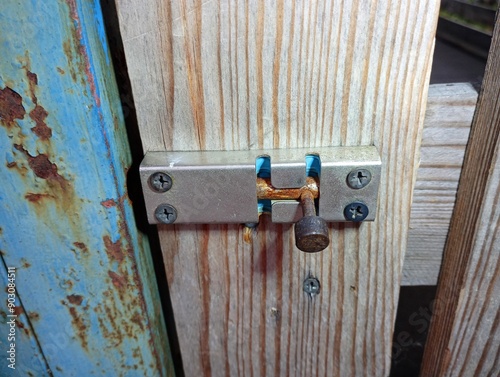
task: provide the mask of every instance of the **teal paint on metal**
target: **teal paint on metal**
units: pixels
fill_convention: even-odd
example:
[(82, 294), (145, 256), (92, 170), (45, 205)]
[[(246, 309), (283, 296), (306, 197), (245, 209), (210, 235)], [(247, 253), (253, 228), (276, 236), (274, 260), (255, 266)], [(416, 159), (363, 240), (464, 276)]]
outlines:
[[(126, 192), (126, 171), (131, 162), (115, 80), (103, 27), (102, 15), (98, 0), (36, 1), (2, 1), (0, 16), (0, 197), (0, 252), (5, 265), (17, 267), (17, 290), (32, 329), (52, 374), (56, 376), (158, 376), (173, 375), (165, 329), (150, 253), (146, 239), (136, 230), (132, 207)], [(43, 375), (44, 370), (36, 370), (34, 376)], [(0, 375), (4, 370), (0, 361)]]
[(7, 266), (0, 262), (0, 292), (5, 292), (5, 299), (0, 301), (2, 305), (0, 308), (0, 348), (2, 352), (2, 356), (0, 364), (0, 376), (31, 376), (44, 377), (50, 375), (47, 370), (48, 368), (33, 332), (31, 321), (36, 321), (37, 319), (33, 314), (29, 320), (20, 302), (15, 288), (17, 271), (8, 270)]

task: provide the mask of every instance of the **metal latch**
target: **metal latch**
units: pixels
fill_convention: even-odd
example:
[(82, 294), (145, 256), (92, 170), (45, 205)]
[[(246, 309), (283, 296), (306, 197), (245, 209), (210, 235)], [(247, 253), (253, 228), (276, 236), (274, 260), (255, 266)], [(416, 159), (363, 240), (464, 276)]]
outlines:
[(358, 147), (334, 147), (240, 151), (153, 152), (148, 152), (139, 167), (149, 224), (214, 223), (258, 223), (260, 214), (270, 214), (273, 222), (284, 223), (295, 223), (296, 245), (303, 251), (320, 251), (328, 245), (328, 229), (325, 222), (362, 221), (374, 221), (376, 213), (381, 161), (377, 149), (372, 146)]

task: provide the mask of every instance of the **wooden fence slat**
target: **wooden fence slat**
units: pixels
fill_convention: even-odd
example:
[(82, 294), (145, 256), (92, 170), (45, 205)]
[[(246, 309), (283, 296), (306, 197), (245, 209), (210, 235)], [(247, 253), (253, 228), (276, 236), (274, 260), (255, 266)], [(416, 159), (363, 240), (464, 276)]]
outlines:
[(500, 316), (500, 242), (498, 232), (500, 228), (500, 146), (499, 142), (500, 128), (500, 24), (498, 16), (482, 87), (472, 125), (470, 138), (467, 148), (457, 196), (457, 201), (452, 219), (439, 280), (438, 288), (421, 372), (421, 376), (498, 376), (500, 372)]
[[(318, 254), (307, 255), (294, 248), (293, 226), (274, 224), (263, 218), (249, 245), (240, 226), (159, 226), (159, 230), (186, 375), (322, 376), (387, 375), (390, 369), (391, 341), (408, 230), (413, 185), (415, 181), (419, 147), (427, 94), (439, 0), (413, 1), (336, 2), (282, 1), (215, 2), (151, 0), (146, 1), (118, 0), (117, 7), (144, 150), (220, 150), (373, 144), (380, 150), (383, 166), (378, 215), (375, 223), (331, 225), (331, 248)], [(312, 274), (321, 281), (321, 294), (311, 297), (302, 291), (303, 280)]]

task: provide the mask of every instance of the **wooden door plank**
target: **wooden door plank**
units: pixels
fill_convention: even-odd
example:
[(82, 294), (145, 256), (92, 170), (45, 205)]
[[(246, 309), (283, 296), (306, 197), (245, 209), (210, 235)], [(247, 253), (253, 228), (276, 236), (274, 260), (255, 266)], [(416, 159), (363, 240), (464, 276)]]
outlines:
[(436, 285), (455, 200), (466, 145), (477, 100), (477, 91), (468, 83), (430, 85), (421, 147), (421, 155), (413, 197), (407, 248), (403, 269), (402, 285)]
[(500, 222), (500, 146), (499, 142), (500, 128), (500, 22), (497, 17), (496, 24), (482, 87), (472, 125), (470, 138), (467, 148), (457, 196), (457, 201), (453, 215), (441, 270), (434, 309), (422, 366), (421, 376), (496, 376), (500, 374), (500, 316), (500, 242), (498, 233)]
[[(219, 150), (373, 144), (379, 148), (383, 163), (378, 216), (374, 224), (340, 224), (331, 226), (331, 248), (318, 254), (307, 255), (295, 249), (291, 225), (274, 225), (265, 217), (247, 244), (242, 226), (159, 226), (160, 235), (186, 375), (332, 376), (358, 375), (383, 376), (389, 373), (392, 332), (405, 249), (432, 56), (439, 1), (311, 2), (305, 1), (217, 2), (152, 0), (144, 1), (118, 0), (117, 7), (144, 150)], [(321, 293), (311, 298), (301, 290), (304, 279), (312, 275), (321, 280)]]

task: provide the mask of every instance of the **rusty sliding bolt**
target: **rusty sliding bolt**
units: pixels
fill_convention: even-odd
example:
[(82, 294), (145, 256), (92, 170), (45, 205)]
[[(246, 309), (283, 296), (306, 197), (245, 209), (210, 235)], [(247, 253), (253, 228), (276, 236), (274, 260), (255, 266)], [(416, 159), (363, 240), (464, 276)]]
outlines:
[(310, 177), (306, 177), (306, 185), (299, 188), (291, 188), (279, 189), (272, 186), (269, 179), (257, 178), (257, 195), (258, 199), (284, 200), (297, 200), (301, 203), (304, 215), (295, 225), (295, 232), (296, 246), (301, 250), (307, 252), (317, 252), (326, 248), (329, 244), (328, 226), (324, 219), (316, 215), (316, 210), (314, 200), (319, 197), (319, 182), (317, 178)]
[(305, 191), (312, 193), (312, 198), (315, 199), (319, 197), (319, 189), (318, 178), (310, 177), (306, 177), (306, 183), (303, 187), (297, 188), (276, 188), (271, 184), (270, 179), (266, 178), (257, 178), (257, 199), (284, 200), (293, 200), (291, 199), (300, 200), (302, 195)]

